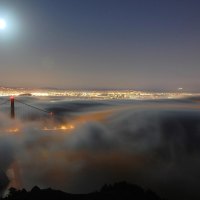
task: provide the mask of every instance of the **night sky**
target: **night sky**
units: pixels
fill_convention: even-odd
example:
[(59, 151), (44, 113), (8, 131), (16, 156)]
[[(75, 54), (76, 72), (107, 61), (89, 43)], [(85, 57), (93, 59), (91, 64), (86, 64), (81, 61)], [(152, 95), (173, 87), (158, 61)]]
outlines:
[(198, 0), (55, 0), (0, 0), (0, 18), (4, 18), (7, 22), (7, 26), (5, 30), (0, 30), (0, 85), (9, 86), (38, 87), (53, 87), (73, 89), (107, 89), (111, 88), (122, 89), (137, 89), (167, 91), (165, 90), (176, 91), (180, 87), (184, 88), (184, 91), (199, 91), (200, 81), (199, 77), (200, 73), (200, 1)]

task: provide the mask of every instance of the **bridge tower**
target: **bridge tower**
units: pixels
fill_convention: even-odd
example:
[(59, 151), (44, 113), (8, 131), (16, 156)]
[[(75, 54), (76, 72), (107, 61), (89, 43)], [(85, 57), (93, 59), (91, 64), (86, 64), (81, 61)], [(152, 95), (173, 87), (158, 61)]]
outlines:
[(14, 119), (15, 117), (15, 109), (14, 100), (15, 102), (14, 96), (12, 96), (10, 97), (11, 107), (11, 119)]

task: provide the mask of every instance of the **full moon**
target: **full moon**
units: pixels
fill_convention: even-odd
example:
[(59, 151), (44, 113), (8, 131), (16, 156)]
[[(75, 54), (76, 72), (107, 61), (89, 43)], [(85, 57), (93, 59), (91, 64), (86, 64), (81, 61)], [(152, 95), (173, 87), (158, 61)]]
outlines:
[(6, 21), (4, 19), (0, 19), (0, 29), (5, 29), (6, 27)]

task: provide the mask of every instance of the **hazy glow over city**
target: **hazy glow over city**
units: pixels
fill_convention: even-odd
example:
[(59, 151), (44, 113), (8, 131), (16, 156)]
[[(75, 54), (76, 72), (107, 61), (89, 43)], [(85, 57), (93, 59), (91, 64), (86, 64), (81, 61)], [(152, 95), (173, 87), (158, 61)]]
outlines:
[(159, 99), (170, 99), (185, 98), (195, 96), (200, 96), (200, 93), (196, 93), (176, 92), (147, 92), (143, 91), (125, 90), (84, 90), (86, 91), (80, 90), (70, 90), (48, 89), (35, 89), (17, 88), (13, 88), (1, 87), (0, 90), (0, 96), (26, 96), (51, 97), (56, 96), (73, 98), (77, 99), (100, 100), (110, 100), (114, 99), (125, 100), (138, 100)]

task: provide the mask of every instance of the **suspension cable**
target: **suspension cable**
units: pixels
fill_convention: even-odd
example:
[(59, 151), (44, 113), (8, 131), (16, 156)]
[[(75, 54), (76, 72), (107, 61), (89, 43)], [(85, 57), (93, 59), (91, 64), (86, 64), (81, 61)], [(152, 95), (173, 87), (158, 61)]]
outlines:
[(21, 100), (16, 100), (16, 99), (14, 100), (20, 103), (25, 105), (34, 109), (36, 109), (42, 112), (44, 112), (50, 114), (52, 113), (48, 111), (37, 107), (31, 105), (20, 101)]

